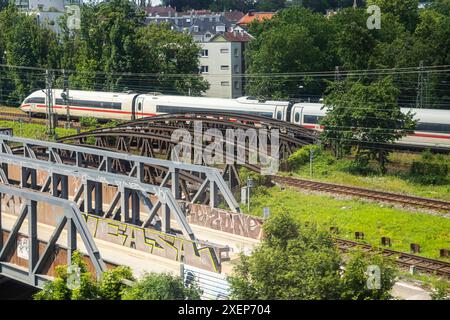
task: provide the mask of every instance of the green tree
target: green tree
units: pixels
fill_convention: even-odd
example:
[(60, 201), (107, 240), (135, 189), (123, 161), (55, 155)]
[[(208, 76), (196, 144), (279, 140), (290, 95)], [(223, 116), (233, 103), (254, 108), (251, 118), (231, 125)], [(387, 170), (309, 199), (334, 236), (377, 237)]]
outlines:
[(229, 279), (231, 285), (232, 297), (237, 299), (339, 299), (340, 284), (339, 267), (341, 263), (341, 259), (328, 233), (319, 231), (314, 228), (307, 228), (299, 224), (289, 214), (273, 215), (264, 225), (264, 229), (266, 236), (265, 240), (254, 250), (251, 256), (241, 255), (241, 260), (239, 265), (235, 267), (233, 275)]
[(255, 9), (256, 11), (269, 12), (274, 12), (284, 8), (287, 1), (283, 0), (260, 0), (255, 3)]
[(147, 274), (130, 288), (125, 290), (122, 297), (125, 300), (195, 300), (199, 299), (201, 293), (195, 283), (186, 288), (183, 283), (182, 279), (169, 273), (157, 274), (159, 273), (150, 273)]
[(86, 264), (83, 260), (83, 256), (78, 251), (74, 251), (72, 258), (72, 265), (77, 266), (80, 270), (79, 286), (73, 290), (68, 287), (68, 276), (67, 266), (63, 265), (56, 266), (56, 276), (54, 281), (47, 282), (42, 290), (34, 295), (34, 300), (85, 300), (96, 299), (98, 296), (98, 292), (95, 281), (87, 270)]
[(330, 20), (332, 24), (334, 37), (331, 41), (332, 45), (330, 47), (332, 51), (338, 59), (337, 65), (349, 70), (357, 70), (366, 69), (376, 44), (375, 32), (367, 28), (366, 22), (368, 17), (364, 9), (359, 9), (348, 8), (339, 11), (337, 15), (333, 16)]
[(287, 75), (266, 76), (270, 74), (275, 74), (325, 70), (333, 69), (335, 65), (333, 58), (329, 53), (329, 39), (331, 35), (329, 22), (322, 14), (314, 13), (307, 9), (299, 7), (293, 7), (280, 11), (274, 18), (259, 23), (255, 22), (250, 27), (250, 32), (257, 38), (249, 43), (247, 54), (248, 71), (251, 75), (247, 83), (247, 92), (252, 95), (278, 99), (285, 99), (300, 92), (300, 87), (312, 93), (321, 93), (323, 89), (323, 83), (315, 81), (314, 79), (302, 77), (294, 77)]
[(115, 268), (110, 269), (103, 273), (101, 280), (98, 284), (98, 292), (100, 299), (109, 300), (120, 300), (128, 287), (124, 280), (133, 281), (135, 280), (133, 276), (132, 271), (129, 267), (120, 266)]
[(325, 107), (328, 111), (322, 123), (325, 127), (322, 137), (324, 142), (334, 146), (335, 153), (339, 156), (341, 150), (348, 151), (350, 147), (356, 147), (356, 158), (355, 162), (358, 168), (366, 168), (370, 160), (377, 160), (383, 173), (386, 169), (386, 164), (389, 151), (381, 146), (392, 143), (414, 130), (415, 122), (411, 113), (403, 114), (397, 102), (399, 91), (394, 85), (391, 77), (387, 77), (380, 80), (366, 84), (362, 81), (355, 81), (350, 79), (332, 84), (325, 99)]
[[(397, 272), (397, 270), (394, 266), (392, 261), (384, 257), (380, 254), (369, 253), (362, 251), (355, 251), (345, 265), (345, 271), (341, 280), (343, 285), (342, 299), (353, 300), (388, 300), (392, 298), (390, 293), (395, 283)], [(369, 276), (371, 276), (375, 281), (368, 285)], [(368, 270), (374, 271), (374, 274), (368, 275)]]
[[(1, 86), (9, 94), (5, 97), (2, 97), (8, 104), (17, 105), (21, 102), (23, 98), (33, 90), (44, 86), (44, 81), (43, 72), (32, 68), (58, 68), (58, 44), (56, 34), (50, 30), (41, 28), (36, 22), (36, 17), (33, 15), (28, 15), (18, 12), (15, 6), (11, 5), (0, 12), (0, 30), (2, 30), (0, 37), (0, 49), (2, 50), (0, 54), (2, 63), (7, 64), (14, 67), (4, 69), (5, 74)], [(14, 66), (32, 67), (27, 70), (20, 70)]]
[(372, 5), (376, 5), (380, 7), (382, 14), (389, 13), (399, 17), (401, 22), (403, 23), (408, 30), (413, 31), (415, 28), (419, 20), (419, 16), (418, 9), (419, 0), (368, 0), (367, 3), (368, 6)]
[[(314, 225), (306, 226), (294, 220), (290, 214), (284, 213), (272, 216), (264, 224), (265, 237), (261, 244), (256, 247), (250, 256), (241, 255), (240, 262), (235, 268), (233, 273), (228, 279), (231, 285), (232, 299), (300, 299), (304, 300), (333, 299), (389, 299), (395, 276), (395, 271), (390, 262), (379, 256), (362, 253), (351, 254), (346, 264), (338, 252), (329, 233), (317, 229)], [(367, 272), (368, 266), (376, 265), (380, 267), (381, 275), (380, 288), (375, 290), (369, 289), (366, 282), (371, 279)]]
[[(138, 37), (139, 51), (143, 57), (143, 62), (144, 70), (150, 70), (156, 74), (153, 80), (153, 84), (155, 91), (165, 91), (169, 93), (175, 92), (181, 94), (199, 95), (206, 90), (209, 86), (208, 82), (204, 80), (198, 75), (199, 63), (198, 56), (201, 48), (195, 43), (190, 35), (171, 30), (169, 25), (164, 24), (160, 25), (151, 24), (147, 26), (139, 29), (137, 33)], [(173, 76), (176, 74), (180, 76)]]

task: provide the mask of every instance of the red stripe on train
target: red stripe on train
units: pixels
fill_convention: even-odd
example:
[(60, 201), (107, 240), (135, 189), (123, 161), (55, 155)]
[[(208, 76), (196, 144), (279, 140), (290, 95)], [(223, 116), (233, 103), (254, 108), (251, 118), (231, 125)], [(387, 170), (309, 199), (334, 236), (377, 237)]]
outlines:
[[(445, 139), (450, 139), (450, 135), (440, 134), (422, 133), (415, 133), (411, 135), (408, 136), (422, 137), (426, 138)], [(312, 129), (316, 129), (316, 125), (302, 125), (303, 127)], [(323, 129), (323, 126), (320, 126), (321, 129)]]
[[(115, 110), (108, 110), (92, 108), (73, 107), (69, 107), (69, 110), (75, 110), (88, 111), (105, 113), (109, 113), (126, 114), (132, 114), (132, 112)], [(156, 116), (156, 114), (152, 113), (137, 113), (139, 112), (135, 113), (138, 115), (149, 116)], [(67, 107), (65, 106), (57, 106), (57, 105), (52, 108), (58, 109), (62, 109)], [(37, 107), (44, 108), (48, 107), (47, 106), (43, 105), (37, 105)]]

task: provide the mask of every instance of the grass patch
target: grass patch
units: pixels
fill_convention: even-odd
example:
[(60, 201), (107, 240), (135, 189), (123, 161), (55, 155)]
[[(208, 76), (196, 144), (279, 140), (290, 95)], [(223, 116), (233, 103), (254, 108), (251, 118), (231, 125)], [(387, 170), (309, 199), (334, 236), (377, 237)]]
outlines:
[[(450, 248), (450, 219), (442, 217), (405, 211), (390, 207), (356, 200), (338, 200), (328, 196), (305, 194), (289, 188), (282, 190), (278, 187), (270, 187), (259, 193), (252, 195), (250, 213), (261, 217), (264, 207), (269, 207), (272, 215), (285, 211), (289, 212), (302, 222), (316, 223), (321, 228), (328, 231), (331, 226), (339, 227), (339, 237), (353, 240), (355, 231), (365, 232), (365, 242), (374, 245), (380, 245), (380, 240), (382, 236), (390, 237), (392, 241), (392, 249), (408, 253), (410, 243), (417, 243), (421, 245), (421, 255), (429, 258), (440, 259), (439, 250), (443, 248)], [(245, 206), (244, 211), (248, 211)]]
[[(10, 121), (0, 120), (0, 127), (12, 128), (14, 136), (36, 139), (37, 140), (48, 140), (46, 132), (47, 128), (45, 125), (35, 124), (21, 123), (17, 121)], [(76, 129), (72, 129), (56, 128), (56, 134), (60, 137), (75, 134), (77, 133)]]
[[(352, 162), (352, 158), (340, 159), (336, 159), (327, 151), (321, 150), (315, 158), (313, 162), (313, 176), (310, 175), (310, 171), (309, 156), (306, 162), (301, 160), (297, 166), (289, 172), (282, 172), (281, 174), (296, 177), (340, 184), (356, 186), (384, 191), (414, 195), (422, 197), (441, 199), (450, 201), (450, 183), (445, 183), (437, 185), (427, 184), (427, 185), (415, 182), (409, 174), (410, 167), (413, 161), (418, 161), (422, 158), (420, 154), (400, 153), (393, 153), (389, 156), (388, 173), (384, 175), (378, 173), (374, 170), (364, 175), (351, 172)], [(450, 155), (442, 156), (440, 161), (444, 163), (450, 163)], [(448, 176), (446, 181), (450, 181), (450, 176)]]

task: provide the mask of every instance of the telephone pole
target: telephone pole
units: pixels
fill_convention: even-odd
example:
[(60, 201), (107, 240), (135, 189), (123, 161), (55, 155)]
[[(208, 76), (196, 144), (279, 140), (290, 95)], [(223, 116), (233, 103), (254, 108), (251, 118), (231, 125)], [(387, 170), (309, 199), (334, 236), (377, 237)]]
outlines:
[(66, 128), (70, 128), (71, 124), (69, 102), (69, 91), (68, 78), (64, 68), (63, 70), (63, 94), (61, 95), (63, 99), (66, 106)]
[(46, 70), (46, 87), (47, 107), (48, 129), (47, 134), (50, 138), (55, 136), (55, 130), (57, 123), (57, 116), (54, 112), (53, 107), (53, 74), (50, 70)]

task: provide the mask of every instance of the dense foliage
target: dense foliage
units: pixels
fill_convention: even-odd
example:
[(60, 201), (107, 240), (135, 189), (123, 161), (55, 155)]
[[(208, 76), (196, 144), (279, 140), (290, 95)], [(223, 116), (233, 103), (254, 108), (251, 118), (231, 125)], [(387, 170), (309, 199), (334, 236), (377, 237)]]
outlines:
[[(208, 9), (216, 11), (238, 10), (245, 13), (250, 10), (270, 12), (271, 11), (277, 11), (289, 6), (303, 6), (317, 12), (325, 12), (329, 9), (334, 9), (354, 6), (354, 0), (255, 0), (257, 1), (251, 0), (163, 0), (162, 3), (166, 6), (171, 6), (177, 9), (177, 11), (183, 11), (193, 9)], [(362, 6), (365, 4), (366, 0), (357, 0), (357, 5)]]
[[(366, 5), (375, 4), (381, 7), (381, 29), (368, 29), (367, 22), (370, 15), (366, 12), (366, 8), (348, 8), (339, 10), (335, 15), (327, 16), (296, 6), (278, 12), (276, 16), (270, 20), (252, 23), (249, 30), (257, 38), (249, 44), (247, 54), (248, 72), (254, 75), (247, 83), (247, 94), (273, 98), (308, 97), (319, 98), (323, 96), (328, 85), (326, 80), (333, 80), (333, 73), (324, 75), (302, 76), (303, 72), (322, 72), (339, 66), (340, 71), (353, 70), (381, 69), (418, 67), (422, 60), (424, 66), (441, 66), (450, 64), (450, 0), (437, 0), (425, 9), (418, 9), (418, 0), (370, 0)], [(430, 72), (425, 75), (426, 88), (424, 101), (425, 107), (440, 108), (450, 105), (450, 92), (446, 89), (444, 84), (450, 81), (448, 73)], [(404, 106), (415, 106), (417, 97), (418, 77), (416, 73), (406, 72), (399, 70), (394, 77), (394, 84), (399, 90), (398, 101)], [(365, 79), (378, 80), (378, 74), (361, 71), (354, 75)], [(270, 77), (263, 75), (278, 74)]]
[[(65, 19), (61, 19), (60, 24), (62, 31), (60, 35), (38, 25), (34, 16), (19, 13), (14, 6), (9, 6), (0, 12), (0, 53), (0, 64), (19, 66), (68, 70), (70, 89), (110, 90), (161, 91), (168, 93), (197, 95), (208, 89), (208, 84), (198, 76), (198, 56), (200, 48), (188, 34), (176, 32), (167, 25), (145, 25), (145, 12), (127, 0), (113, 0), (96, 4), (86, 3), (81, 6), (81, 30), (69, 30)], [(45, 87), (45, 76), (43, 70), (10, 68), (0, 68), (0, 101), (7, 104), (16, 105), (33, 90)], [(61, 73), (56, 73), (55, 85), (61, 87), (63, 80)], [(146, 74), (145, 78), (131, 75), (129, 73)], [(176, 74), (180, 76), (170, 76)]]
[(366, 84), (359, 81), (355, 82), (350, 80), (334, 82), (329, 88), (329, 92), (325, 100), (326, 116), (321, 122), (325, 127), (322, 136), (323, 142), (333, 146), (337, 157), (349, 151), (351, 146), (355, 147), (356, 151), (355, 163), (358, 168), (366, 168), (370, 160), (374, 159), (378, 161), (382, 172), (386, 172), (386, 162), (389, 151), (383, 146), (394, 142), (414, 130), (416, 123), (413, 119), (413, 113), (402, 113), (397, 101), (399, 90), (394, 86), (392, 78), (388, 77), (379, 81)]
[(127, 289), (124, 293), (122, 299), (127, 300), (196, 300), (200, 299), (200, 295), (201, 293), (195, 283), (194, 283), (187, 287), (185, 287), (181, 278), (168, 273), (159, 274), (157, 273), (150, 273), (145, 275), (142, 279), (130, 288)]
[[(394, 283), (395, 271), (390, 262), (381, 257), (377, 257), (360, 253), (353, 254), (348, 262), (344, 263), (333, 242), (329, 233), (320, 231), (314, 226), (307, 226), (299, 223), (286, 213), (273, 215), (264, 225), (265, 238), (250, 256), (241, 255), (241, 263), (235, 267), (234, 274), (229, 278), (233, 298), (244, 299), (390, 299), (389, 293)], [(375, 262), (380, 269), (381, 281), (379, 289), (374, 290), (367, 287), (367, 267)], [(343, 265), (345, 270), (340, 269)]]
[(128, 267), (121, 266), (109, 269), (103, 273), (100, 280), (95, 280), (94, 276), (87, 270), (87, 265), (83, 260), (83, 256), (78, 251), (74, 251), (72, 258), (72, 266), (78, 267), (80, 271), (79, 276), (74, 277), (68, 272), (68, 267), (64, 265), (60, 265), (56, 267), (56, 276), (54, 280), (45, 284), (44, 289), (34, 295), (34, 300), (174, 300), (199, 299), (201, 292), (194, 281), (187, 288), (180, 277), (169, 274), (162, 274), (154, 273), (146, 274), (139, 280), (134, 279), (131, 269)]

